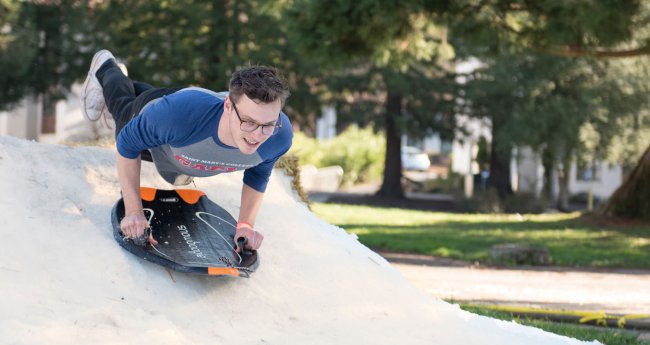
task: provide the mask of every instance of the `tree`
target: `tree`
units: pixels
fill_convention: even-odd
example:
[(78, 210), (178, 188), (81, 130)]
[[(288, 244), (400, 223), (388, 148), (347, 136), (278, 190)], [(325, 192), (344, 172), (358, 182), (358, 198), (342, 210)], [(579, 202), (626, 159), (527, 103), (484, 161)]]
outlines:
[[(613, 137), (623, 129), (617, 123), (635, 115), (644, 104), (637, 96), (625, 94), (622, 90), (635, 89), (629, 85), (615, 85), (617, 80), (626, 79), (614, 73), (603, 57), (623, 57), (642, 53), (650, 36), (646, 26), (648, 14), (647, 4), (634, 0), (612, 3), (605, 1), (593, 1), (588, 4), (546, 1), (531, 3), (514, 1), (481, 2), (465, 1), (455, 2), (448, 12), (452, 38), (460, 56), (473, 56), (487, 62), (504, 59), (504, 67), (510, 71), (501, 74), (502, 79), (511, 76), (521, 79), (523, 73), (528, 82), (519, 86), (519, 94), (527, 97), (512, 97), (507, 103), (520, 103), (512, 108), (512, 120), (518, 117), (524, 120), (511, 122), (517, 125), (503, 132), (525, 133), (519, 142), (512, 136), (501, 136), (501, 140), (530, 145), (540, 151), (545, 169), (545, 190), (550, 195), (551, 176), (557, 167), (560, 189), (559, 206), (565, 209), (568, 202), (568, 176), (570, 164), (574, 159), (591, 161), (604, 157)], [(585, 125), (603, 134), (596, 137), (598, 143), (584, 144), (579, 134), (585, 132)], [(503, 186), (510, 178), (497, 176), (498, 186)], [(499, 187), (499, 195), (507, 194), (508, 188)], [(527, 64), (518, 63), (523, 59), (530, 59)], [(500, 92), (500, 87), (485, 92)], [(535, 65), (535, 69), (526, 68), (531, 63)], [(564, 59), (553, 58), (553, 56), (568, 57)]]
[[(571, 58), (526, 54), (496, 55), (483, 60), (483, 66), (475, 71), (464, 86), (466, 107), (460, 109), (462, 113), (475, 117), (488, 118), (492, 124), (492, 148), (498, 151), (492, 153), (491, 163), (501, 160), (501, 165), (491, 168), (491, 185), (496, 188), (502, 198), (511, 193), (508, 163), (513, 146), (528, 146), (541, 153), (543, 163), (545, 168), (547, 192), (551, 182), (550, 178), (554, 170), (558, 172), (560, 190), (558, 204), (561, 209), (568, 209), (568, 180), (571, 164), (576, 160), (588, 162), (604, 159), (612, 139), (622, 128), (615, 123), (634, 116), (647, 105), (646, 97), (626, 77), (616, 65), (608, 61), (588, 58)], [(585, 136), (590, 130), (592, 139), (588, 140)]]
[(646, 221), (650, 221), (650, 199), (648, 197), (650, 190), (650, 179), (647, 178), (650, 176), (650, 146), (641, 157), (629, 176), (617, 190), (612, 195), (608, 201), (599, 211), (602, 214), (627, 218), (632, 218), (641, 219)]
[(650, 186), (648, 182), (650, 167), (650, 113), (648, 109), (648, 100), (650, 72), (647, 63), (647, 59), (637, 58), (619, 62), (619, 89), (624, 90), (640, 102), (644, 102), (645, 106), (642, 110), (634, 111), (632, 115), (619, 119), (614, 125), (619, 128), (618, 134), (612, 138), (614, 144), (609, 146), (605, 156), (608, 161), (623, 162), (625, 177), (623, 182), (602, 207), (597, 210), (598, 213), (610, 216), (641, 219), (646, 221), (650, 220), (650, 203), (648, 203), (648, 195), (650, 195)]
[(230, 76), (238, 67), (253, 64), (273, 65), (281, 69), (288, 78), (292, 94), (284, 110), (292, 119), (293, 123), (304, 123), (309, 114), (320, 108), (315, 89), (318, 89), (320, 69), (296, 51), (287, 37), (286, 26), (281, 18), (282, 4), (254, 0), (240, 1), (187, 1), (183, 2), (116, 0), (103, 3), (99, 11), (95, 13), (95, 21), (99, 23), (96, 38), (99, 45), (109, 48), (126, 63), (131, 77), (161, 87), (195, 85), (214, 90), (226, 90)]
[(410, 7), (395, 3), (389, 4), (366, 1), (333, 4), (321, 1), (296, 1), (288, 14), (295, 40), (306, 54), (335, 71), (326, 77), (330, 80), (329, 87), (340, 106), (339, 111), (344, 119), (356, 113), (352, 122), (372, 123), (386, 131), (386, 156), (383, 182), (378, 194), (391, 197), (403, 197), (401, 181), (401, 134), (422, 135), (431, 131), (451, 131), (453, 118), (451, 112), (453, 84), (443, 61), (453, 56), (453, 51), (446, 41), (445, 29), (435, 25), (431, 16), (414, 13)]
[(0, 3), (0, 25), (3, 29), (0, 32), (0, 72), (0, 109), (4, 110), (9, 108), (25, 96), (27, 84), (26, 77), (28, 74), (30, 64), (36, 53), (36, 31), (33, 27), (33, 22), (24, 19), (26, 15), (21, 2), (9, 0), (2, 0)]
[(648, 3), (640, 0), (623, 0), (619, 1), (597, 0), (586, 2), (573, 2), (546, 0), (534, 1), (506, 0), (487, 1), (460, 0), (452, 3), (445, 11), (453, 29), (453, 34), (470, 42), (489, 47), (492, 52), (498, 52), (504, 47), (504, 43), (514, 44), (523, 52), (569, 57), (586, 56), (603, 58), (636, 56), (650, 53), (650, 32), (647, 31)]
[(86, 17), (89, 10), (86, 3), (73, 0), (61, 0), (57, 1), (36, 1), (20, 2), (24, 16), (21, 22), (27, 25), (31, 25), (34, 36), (22, 43), (29, 49), (34, 49), (35, 53), (30, 61), (28, 72), (22, 77), (28, 85), (27, 90), (32, 93), (42, 95), (42, 133), (51, 133), (55, 132), (56, 102), (64, 97), (73, 83), (83, 75), (87, 68), (88, 54), (85, 49), (88, 45), (88, 35), (83, 33), (87, 22)]

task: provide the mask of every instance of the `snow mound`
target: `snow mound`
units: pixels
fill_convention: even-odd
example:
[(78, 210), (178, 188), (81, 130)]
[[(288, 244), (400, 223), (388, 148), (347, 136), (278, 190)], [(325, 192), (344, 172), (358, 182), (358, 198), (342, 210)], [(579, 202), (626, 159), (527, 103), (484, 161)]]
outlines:
[[(0, 205), (3, 214), (0, 247), (0, 340), (4, 344), (290, 344), (578, 344), (582, 342), (531, 328), (474, 315), (442, 301), (434, 299), (410, 284), (386, 261), (340, 229), (317, 218), (294, 195), (288, 178), (279, 171), (274, 172), (258, 217), (257, 228), (265, 234), (265, 242), (260, 251), (261, 265), (252, 278), (217, 278), (178, 273), (139, 259), (122, 249), (113, 239), (110, 218), (111, 207), (120, 196), (113, 150), (88, 147), (75, 148), (42, 144), (0, 136)], [(242, 174), (234, 173), (196, 180), (196, 187), (237, 217)], [(169, 189), (149, 163), (143, 163), (142, 185)]]

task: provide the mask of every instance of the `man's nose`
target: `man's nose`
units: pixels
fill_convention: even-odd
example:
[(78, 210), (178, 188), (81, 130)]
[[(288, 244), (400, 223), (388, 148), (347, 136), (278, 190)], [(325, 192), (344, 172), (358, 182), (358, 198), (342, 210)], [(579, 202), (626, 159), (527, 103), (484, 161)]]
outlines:
[(260, 140), (265, 136), (262, 131), (263, 126), (260, 126), (252, 132), (253, 136), (256, 140)]

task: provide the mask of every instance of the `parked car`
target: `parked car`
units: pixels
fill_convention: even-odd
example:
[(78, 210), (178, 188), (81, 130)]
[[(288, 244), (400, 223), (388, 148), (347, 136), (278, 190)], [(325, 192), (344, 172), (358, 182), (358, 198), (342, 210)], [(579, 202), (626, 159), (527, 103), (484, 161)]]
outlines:
[(410, 146), (406, 146), (401, 148), (401, 152), (402, 168), (405, 170), (419, 170), (421, 171), (428, 170), (431, 164), (428, 156), (425, 152), (418, 148)]

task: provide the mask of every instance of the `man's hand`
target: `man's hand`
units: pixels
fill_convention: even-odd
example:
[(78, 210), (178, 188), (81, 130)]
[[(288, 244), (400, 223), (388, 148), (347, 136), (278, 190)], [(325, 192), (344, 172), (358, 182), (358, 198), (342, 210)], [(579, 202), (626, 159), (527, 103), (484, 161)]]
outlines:
[(236, 252), (241, 254), (242, 248), (240, 248), (238, 240), (244, 237), (245, 245), (243, 249), (252, 250), (256, 250), (260, 247), (263, 240), (263, 235), (253, 229), (251, 225), (240, 221), (237, 225), (234, 239), (236, 246)]
[[(144, 215), (143, 210), (138, 210), (127, 213), (120, 223), (121, 232), (128, 238), (135, 239), (143, 235), (146, 228), (150, 227), (149, 226), (148, 222)], [(147, 240), (153, 245), (159, 244), (158, 243), (151, 234)]]

